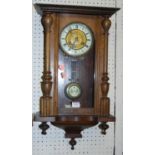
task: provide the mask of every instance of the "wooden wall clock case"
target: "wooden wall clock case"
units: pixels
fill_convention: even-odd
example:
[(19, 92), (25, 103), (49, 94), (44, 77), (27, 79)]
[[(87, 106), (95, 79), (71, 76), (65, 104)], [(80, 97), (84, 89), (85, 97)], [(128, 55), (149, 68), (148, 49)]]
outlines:
[(40, 98), (40, 112), (36, 113), (34, 117), (34, 121), (38, 121), (42, 123), (39, 126), (42, 131), (42, 134), (46, 134), (46, 131), (49, 127), (48, 122), (55, 126), (64, 130), (66, 138), (71, 138), (70, 143), (72, 150), (76, 143), (75, 138), (82, 138), (81, 132), (85, 129), (94, 126), (100, 122), (99, 126), (102, 134), (106, 134), (106, 130), (109, 126), (105, 123), (115, 121), (115, 117), (110, 114), (110, 100), (108, 96), (109, 86), (108, 79), (109, 81), (108, 72), (108, 37), (111, 24), (110, 17), (120, 8), (106, 8), (78, 6), (57, 5), (41, 4), (35, 4), (35, 6), (41, 15), (42, 17), (41, 21), (44, 31), (44, 59), (42, 80), (41, 85), (41, 89), (43, 94)]

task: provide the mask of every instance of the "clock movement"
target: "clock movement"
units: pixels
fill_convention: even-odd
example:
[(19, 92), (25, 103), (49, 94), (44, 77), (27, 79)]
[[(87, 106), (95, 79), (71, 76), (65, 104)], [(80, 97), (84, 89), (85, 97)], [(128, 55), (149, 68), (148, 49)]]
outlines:
[(99, 127), (102, 133), (106, 135), (106, 130), (109, 126), (105, 123), (115, 121), (115, 117), (110, 114), (110, 99), (108, 96), (109, 86), (108, 79), (109, 81), (108, 72), (108, 35), (111, 24), (110, 18), (119, 8), (90, 7), (78, 6), (56, 5), (42, 4), (36, 4), (35, 6), (42, 17), (41, 21), (44, 31), (44, 51), (43, 53), (44, 57), (43, 72), (41, 85), (41, 89), (43, 94), (40, 98), (40, 111), (34, 115), (34, 121), (38, 121), (42, 123), (38, 126), (42, 129), (42, 134), (46, 134), (46, 131), (49, 127), (48, 122), (55, 126), (64, 130), (66, 138), (70, 138), (71, 149), (73, 149), (76, 142), (75, 138), (82, 138), (81, 132), (85, 129), (91, 127), (100, 123)]

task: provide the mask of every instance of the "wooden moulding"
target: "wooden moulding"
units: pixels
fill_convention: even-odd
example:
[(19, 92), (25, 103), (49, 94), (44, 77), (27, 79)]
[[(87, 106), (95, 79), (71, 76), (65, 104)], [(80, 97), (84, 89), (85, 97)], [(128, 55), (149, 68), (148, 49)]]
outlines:
[(97, 124), (98, 123), (98, 119), (97, 116), (71, 116), (67, 115), (69, 116), (58, 116), (56, 117), (54, 122), (51, 122), (51, 124), (55, 126), (64, 130), (65, 132), (65, 138), (71, 138), (71, 140), (69, 142), (70, 146), (71, 144), (71, 149), (74, 150), (74, 145), (76, 145), (75, 137), (76, 138), (82, 138), (82, 136), (81, 132), (85, 129), (93, 126)]
[(81, 6), (65, 5), (61, 5), (47, 4), (43, 4), (37, 3), (36, 2), (35, 7), (38, 7), (43, 11), (49, 12), (62, 13), (79, 14), (86, 15), (96, 15), (105, 16), (105, 15), (109, 17), (113, 15), (115, 12), (119, 10), (119, 8), (102, 7), (94, 7), (88, 6), (90, 7), (85, 6)]
[(100, 122), (99, 127), (101, 129), (101, 133), (104, 134), (106, 134), (106, 130), (109, 128), (108, 124), (105, 123), (109, 122), (113, 122), (115, 121), (115, 117), (110, 115), (105, 116), (89, 115), (60, 115), (48, 117), (41, 117), (39, 112), (35, 114), (34, 117), (33, 121), (40, 122), (39, 128), (42, 130), (42, 134), (45, 135), (46, 135), (46, 131), (49, 127), (50, 126), (46, 123), (48, 122), (57, 127), (64, 130), (65, 132), (65, 138), (70, 138), (69, 144), (71, 145), (71, 149), (73, 150), (74, 149), (74, 145), (76, 145), (75, 137), (76, 138), (82, 138), (82, 134), (81, 133), (84, 129), (95, 126), (96, 125)]
[(34, 120), (32, 121), (38, 122), (42, 122), (45, 126), (45, 123), (49, 122), (53, 125), (64, 130), (65, 132), (65, 137), (68, 138), (80, 138), (82, 137), (81, 132), (82, 131), (87, 128), (97, 125), (99, 122), (104, 123), (109, 122), (113, 122), (115, 121), (115, 117), (111, 115), (104, 116), (90, 115), (60, 115), (48, 117), (41, 117), (39, 113), (39, 112), (34, 115)]
[[(41, 117), (39, 112), (38, 112), (34, 114), (33, 115), (33, 122), (57, 122), (58, 124), (59, 120), (61, 122), (69, 118), (71, 118), (67, 121), (70, 123), (72, 119), (72, 124), (78, 124), (78, 121), (83, 119), (84, 117), (86, 122), (88, 116), (89, 118), (88, 119), (90, 123), (91, 119), (93, 122), (93, 117), (95, 117), (96, 118), (97, 116), (97, 122), (115, 122), (115, 116), (111, 115), (100, 116), (96, 115), (87, 115), (87, 116), (81, 115), (77, 116), (79, 115), (58, 115), (46, 117)], [(78, 118), (79, 117), (81, 118)]]

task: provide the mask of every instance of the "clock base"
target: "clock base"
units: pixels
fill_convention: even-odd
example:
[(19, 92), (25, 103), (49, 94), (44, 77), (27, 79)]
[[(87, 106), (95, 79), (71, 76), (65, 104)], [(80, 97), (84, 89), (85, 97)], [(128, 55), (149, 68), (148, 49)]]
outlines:
[(96, 125), (100, 122), (99, 127), (101, 129), (101, 133), (105, 135), (106, 133), (106, 129), (107, 129), (110, 127), (105, 123), (109, 122), (113, 122), (115, 121), (115, 117), (111, 115), (106, 115), (102, 116), (94, 115), (59, 115), (48, 117), (41, 117), (39, 112), (38, 111), (35, 115), (34, 113), (33, 121), (36, 122), (41, 122), (41, 126), (40, 124), (39, 127), (42, 131), (42, 134), (46, 135), (46, 131), (49, 127), (47, 123), (47, 122), (51, 122), (51, 124), (65, 131), (65, 138), (70, 138), (69, 144), (71, 145), (71, 149), (74, 150), (74, 147), (76, 144), (75, 138), (82, 138), (82, 134), (81, 133), (84, 129), (95, 126)]
[(71, 140), (69, 142), (70, 146), (71, 144), (71, 149), (74, 150), (74, 145), (76, 145), (75, 137), (76, 138), (82, 138), (82, 136), (81, 132), (85, 129), (96, 125), (97, 123), (98, 125), (98, 117), (96, 116), (76, 116), (68, 115), (64, 116), (65, 115), (61, 116), (57, 116), (55, 117), (55, 121), (50, 123), (55, 126), (64, 130), (65, 132), (65, 138), (71, 138)]

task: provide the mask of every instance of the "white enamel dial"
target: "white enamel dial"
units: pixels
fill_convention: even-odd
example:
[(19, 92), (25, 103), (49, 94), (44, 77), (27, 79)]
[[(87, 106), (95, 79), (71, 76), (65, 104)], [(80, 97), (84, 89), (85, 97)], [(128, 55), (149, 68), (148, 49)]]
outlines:
[(60, 38), (60, 44), (61, 48), (66, 54), (74, 57), (83, 55), (88, 52), (91, 48), (93, 43), (93, 36), (91, 30), (90, 31), (89, 27), (82, 23), (72, 23), (68, 25), (61, 31)]

